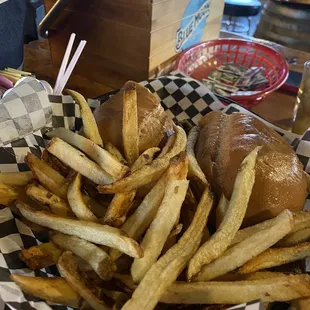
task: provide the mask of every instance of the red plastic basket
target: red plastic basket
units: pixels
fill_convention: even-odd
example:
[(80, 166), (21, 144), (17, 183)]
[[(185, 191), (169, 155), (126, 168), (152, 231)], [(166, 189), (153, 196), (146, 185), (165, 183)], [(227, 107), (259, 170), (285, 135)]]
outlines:
[(175, 68), (198, 80), (208, 77), (209, 73), (215, 68), (224, 63), (234, 63), (249, 68), (253, 66), (261, 67), (265, 68), (265, 75), (269, 81), (268, 85), (257, 90), (255, 94), (249, 95), (245, 93), (227, 97), (249, 108), (260, 102), (270, 93), (282, 86), (288, 77), (289, 69), (285, 58), (273, 49), (261, 44), (237, 39), (218, 39), (200, 43), (190, 48), (181, 54), (177, 60)]

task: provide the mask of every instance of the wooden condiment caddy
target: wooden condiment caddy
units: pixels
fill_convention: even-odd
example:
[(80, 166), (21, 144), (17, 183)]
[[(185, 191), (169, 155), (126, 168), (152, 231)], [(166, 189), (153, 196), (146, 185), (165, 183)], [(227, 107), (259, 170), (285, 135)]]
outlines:
[[(217, 38), (219, 34), (224, 4), (224, 0), (93, 0), (83, 1), (73, 0), (61, 13), (49, 30), (49, 39), (54, 67), (59, 68), (70, 34), (75, 31), (78, 39), (87, 39), (87, 44), (75, 72), (102, 83), (104, 75), (105, 83), (108, 76), (118, 74), (129, 79), (142, 80), (155, 75), (164, 66), (170, 65), (178, 53), (192, 45), (204, 41)], [(44, 0), (47, 13), (56, 2), (55, 0)]]

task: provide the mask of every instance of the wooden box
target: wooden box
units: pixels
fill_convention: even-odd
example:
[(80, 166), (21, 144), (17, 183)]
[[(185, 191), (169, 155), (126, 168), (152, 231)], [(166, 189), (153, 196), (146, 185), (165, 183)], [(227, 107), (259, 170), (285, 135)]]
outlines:
[[(78, 40), (86, 39), (87, 43), (79, 63), (76, 69), (78, 73), (109, 85), (109, 77), (121, 76), (120, 81), (124, 78), (142, 80), (155, 75), (162, 65), (171, 63), (178, 53), (190, 46), (199, 42), (217, 38), (219, 34), (224, 4), (224, 0), (91, 0), (85, 1), (73, 0), (60, 15), (49, 32), (49, 39), (54, 67), (59, 67), (70, 35), (74, 31), (77, 35)], [(45, 0), (46, 11), (50, 10), (56, 0)]]

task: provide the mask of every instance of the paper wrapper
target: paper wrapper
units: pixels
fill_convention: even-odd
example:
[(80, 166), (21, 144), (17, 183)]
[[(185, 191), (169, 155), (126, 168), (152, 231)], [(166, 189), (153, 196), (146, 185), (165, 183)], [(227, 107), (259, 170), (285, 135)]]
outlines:
[[(34, 232), (14, 216), (7, 207), (0, 211), (0, 297), (3, 303), (0, 302), (0, 308), (13, 309), (66, 309), (67, 307), (59, 305), (49, 304), (31, 296), (22, 293), (16, 284), (10, 280), (10, 274), (23, 274), (47, 277), (60, 276), (55, 265), (35, 272), (29, 270), (23, 262), (19, 259), (18, 254), (21, 249), (30, 247), (47, 241), (46, 237)], [(240, 112), (251, 114), (249, 111), (235, 104), (224, 105), (202, 84), (190, 78), (186, 78), (182, 74), (175, 72), (173, 76), (163, 77), (141, 83), (158, 96), (169, 116), (175, 120), (188, 119), (196, 124), (202, 116), (212, 111), (222, 110), (226, 113)], [(10, 143), (0, 146), (0, 172), (24, 171), (29, 169), (24, 162), (24, 157), (29, 151), (40, 157), (46, 142), (43, 138), (42, 132), (46, 126), (50, 124), (50, 118), (41, 113), (42, 120), (34, 120), (33, 124), (41, 124), (40, 128), (34, 125), (35, 132), (28, 132), (27, 136), (22, 134), (21, 138)], [(52, 112), (52, 123), (54, 127), (65, 127), (75, 131), (80, 130), (82, 124), (79, 107), (75, 104), (70, 96), (48, 96), (42, 93), (44, 103), (39, 109), (51, 108)], [(283, 136), (294, 148), (306, 170), (310, 172), (310, 131), (306, 132), (302, 137), (285, 131), (267, 123)], [(264, 308), (258, 300), (234, 307), (236, 309), (259, 310)], [(27, 100), (23, 93), (19, 93), (19, 105), (23, 105), (26, 110)], [(101, 102), (89, 100), (90, 105), (94, 108)], [(12, 94), (18, 93), (18, 89), (13, 90)], [(304, 207), (308, 208), (310, 198)], [(32, 80), (28, 84), (35, 85)], [(47, 103), (47, 99), (49, 107), (43, 107)], [(38, 89), (38, 93), (41, 93), (42, 89)], [(12, 103), (6, 99), (8, 104)], [(7, 136), (4, 140), (8, 141)]]

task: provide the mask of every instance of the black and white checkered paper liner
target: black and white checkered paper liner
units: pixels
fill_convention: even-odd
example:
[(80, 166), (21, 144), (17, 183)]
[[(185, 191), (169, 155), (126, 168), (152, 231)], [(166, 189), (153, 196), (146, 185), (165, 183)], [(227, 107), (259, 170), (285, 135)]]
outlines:
[[(4, 302), (0, 302), (0, 308), (11, 309), (68, 309), (65, 306), (50, 304), (23, 293), (14, 282), (10, 281), (10, 275), (15, 273), (49, 277), (60, 275), (57, 268), (53, 266), (34, 272), (28, 269), (26, 265), (19, 259), (18, 254), (20, 250), (47, 241), (46, 237), (31, 231), (29, 227), (16, 218), (8, 208), (3, 208), (0, 213), (0, 299)], [(157, 96), (170, 117), (175, 120), (189, 119), (196, 124), (202, 116), (212, 111), (222, 110), (226, 113), (241, 112), (251, 114), (250, 112), (236, 104), (225, 106), (202, 84), (190, 78), (185, 77), (176, 72), (174, 76), (162, 77), (141, 83)], [(39, 157), (46, 143), (40, 130), (21, 139), (0, 147), (0, 172), (24, 171), (28, 169), (24, 161), (24, 156), (30, 151)], [(50, 96), (49, 99), (51, 103), (53, 114), (52, 122), (54, 127), (65, 127), (75, 131), (80, 130), (82, 123), (78, 106), (70, 96)], [(302, 137), (286, 132), (267, 123), (280, 133), (295, 149), (306, 170), (310, 173), (310, 130)], [(263, 309), (260, 302), (256, 301), (237, 306), (236, 309), (256, 310)], [(89, 100), (90, 107), (95, 108), (101, 102)], [(308, 199), (305, 207), (308, 207)]]

